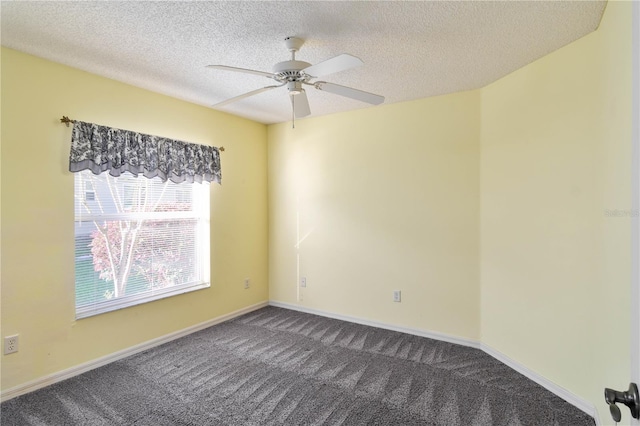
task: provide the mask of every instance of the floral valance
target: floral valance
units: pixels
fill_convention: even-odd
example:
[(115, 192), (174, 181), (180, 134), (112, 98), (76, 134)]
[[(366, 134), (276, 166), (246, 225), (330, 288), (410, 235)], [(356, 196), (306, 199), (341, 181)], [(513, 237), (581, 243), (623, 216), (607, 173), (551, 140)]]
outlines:
[(72, 135), (69, 169), (72, 173), (88, 169), (97, 174), (107, 171), (113, 176), (118, 176), (126, 171), (136, 176), (141, 174), (148, 178), (160, 177), (164, 182), (168, 179), (176, 183), (185, 182), (221, 182), (220, 155), (218, 148), (210, 146), (196, 144), (88, 123), (75, 120)]

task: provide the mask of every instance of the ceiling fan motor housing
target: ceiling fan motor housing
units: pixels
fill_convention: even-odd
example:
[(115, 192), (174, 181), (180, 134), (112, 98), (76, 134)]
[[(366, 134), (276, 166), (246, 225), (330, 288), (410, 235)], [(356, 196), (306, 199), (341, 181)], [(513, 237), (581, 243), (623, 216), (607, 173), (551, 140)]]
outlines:
[(273, 68), (273, 72), (276, 76), (276, 80), (283, 82), (298, 81), (305, 81), (309, 78), (300, 71), (312, 65), (308, 62), (293, 60), (277, 63)]

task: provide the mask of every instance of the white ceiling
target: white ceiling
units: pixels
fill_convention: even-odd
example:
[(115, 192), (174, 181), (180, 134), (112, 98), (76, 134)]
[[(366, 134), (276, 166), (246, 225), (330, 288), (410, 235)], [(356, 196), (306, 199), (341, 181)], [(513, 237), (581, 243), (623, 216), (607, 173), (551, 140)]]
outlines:
[[(269, 1), (222, 2), (216, 1), (139, 2), (98, 1), (47, 2), (1, 1), (1, 45), (143, 88), (207, 106), (275, 82), (261, 76), (204, 68), (209, 64), (220, 64), (271, 72), (275, 63), (291, 59), (283, 41), (286, 36), (296, 36), (307, 40), (296, 58), (314, 64), (342, 53), (349, 53), (363, 59), (363, 66), (327, 76), (323, 80), (386, 96), (387, 104), (482, 87), (527, 64), (595, 30), (599, 24), (606, 1), (465, 1), (381, 2)], [(264, 123), (284, 122), (291, 119), (291, 107), (285, 87), (253, 96), (219, 109)], [(307, 92), (313, 116), (373, 106), (336, 95), (309, 88)]]

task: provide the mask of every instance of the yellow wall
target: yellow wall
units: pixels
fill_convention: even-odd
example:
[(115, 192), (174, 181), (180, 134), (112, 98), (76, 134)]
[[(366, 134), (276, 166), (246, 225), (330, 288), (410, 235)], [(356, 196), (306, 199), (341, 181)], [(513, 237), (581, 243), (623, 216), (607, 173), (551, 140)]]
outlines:
[[(301, 120), (292, 131), (290, 123), (269, 126), (269, 209), (270, 299), (334, 313), (473, 339), (479, 339), (479, 285), (478, 258), (479, 194), (479, 92), (475, 91)], [(392, 302), (392, 290), (402, 290), (402, 303)], [(297, 290), (298, 278), (307, 277), (307, 288)]]
[[(8, 389), (45, 375), (62, 370), (266, 300), (268, 295), (266, 144), (266, 126), (147, 91), (3, 48), (2, 53), (1, 183), (2, 279), (1, 336), (20, 333), (20, 351), (2, 358), (2, 390)], [(223, 185), (211, 184), (211, 288), (80, 320), (74, 321), (74, 286), (73, 175), (67, 171), (71, 129), (58, 122), (62, 114), (86, 121), (194, 142), (226, 147), (222, 157)], [(246, 276), (252, 279), (252, 288), (244, 291), (243, 280)]]
[(603, 422), (612, 423), (602, 395), (604, 386), (626, 389), (630, 378), (630, 226), (630, 217), (607, 217), (607, 210), (631, 209), (631, 2), (609, 2), (599, 30), (482, 89), (481, 178), (481, 287), (482, 341), (597, 406)]
[[(297, 121), (295, 131), (287, 124), (264, 126), (11, 51), (2, 49), (1, 193), (2, 249), (2, 335), (21, 333), (20, 353), (2, 357), (2, 390), (267, 299), (276, 301), (396, 325), (478, 340), (597, 406), (606, 425), (609, 414), (601, 399), (604, 385), (624, 389), (629, 381), (630, 218), (606, 216), (607, 211), (631, 208), (631, 2), (609, 2), (599, 30), (480, 90)], [(228, 148), (222, 157), (223, 186), (212, 186), (212, 288), (75, 322), (73, 316), (73, 177), (66, 169), (70, 130), (56, 121), (63, 114), (88, 121)], [(392, 303), (392, 290), (402, 290), (402, 303)], [(245, 276), (253, 279), (251, 291), (241, 289)], [(16, 179), (29, 163), (36, 171)], [(299, 277), (307, 277), (307, 289), (298, 289)]]
[[(630, 271), (630, 218), (607, 217), (607, 211), (631, 208), (631, 2), (609, 2), (599, 30), (479, 90), (303, 120), (292, 131), (289, 124), (269, 126), (269, 206), (270, 300), (396, 325), (476, 339), (596, 406), (605, 424), (611, 423), (602, 395), (604, 385), (626, 390), (629, 379)], [(393, 289), (404, 291), (401, 304), (390, 301)], [(297, 289), (299, 277), (307, 276), (307, 289)]]

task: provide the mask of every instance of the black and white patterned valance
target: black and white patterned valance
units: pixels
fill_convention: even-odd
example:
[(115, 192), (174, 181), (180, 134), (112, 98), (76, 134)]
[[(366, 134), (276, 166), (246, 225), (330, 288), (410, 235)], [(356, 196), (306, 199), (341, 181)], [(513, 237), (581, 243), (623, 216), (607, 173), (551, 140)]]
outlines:
[(148, 178), (160, 177), (164, 182), (168, 179), (176, 183), (187, 182), (221, 182), (220, 155), (218, 148), (175, 140), (78, 121), (75, 121), (72, 134), (69, 169), (72, 173), (88, 169), (97, 174), (107, 171), (113, 176), (118, 176), (125, 171), (137, 176), (141, 174)]

